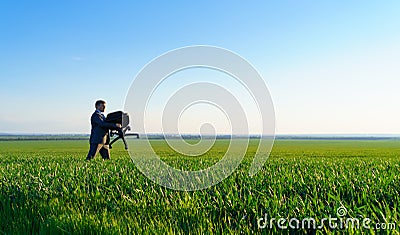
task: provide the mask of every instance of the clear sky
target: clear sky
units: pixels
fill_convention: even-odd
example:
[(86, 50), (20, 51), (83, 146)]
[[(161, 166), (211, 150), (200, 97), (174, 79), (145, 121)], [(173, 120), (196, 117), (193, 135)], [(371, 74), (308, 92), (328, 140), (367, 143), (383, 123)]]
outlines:
[(108, 102), (108, 111), (122, 109), (127, 91), (134, 77), (147, 62), (168, 50), (190, 45), (214, 45), (234, 51), (244, 57), (256, 67), (264, 78), (271, 92), (276, 112), (276, 129), (278, 134), (319, 133), (356, 133), (361, 134), (384, 133), (400, 134), (400, 91), (400, 1), (344, 1), (317, 1), (313, 0), (285, 1), (100, 1), (16, 1), (4, 0), (0, 2), (0, 133), (86, 133), (90, 132), (89, 119), (95, 99), (102, 98)]

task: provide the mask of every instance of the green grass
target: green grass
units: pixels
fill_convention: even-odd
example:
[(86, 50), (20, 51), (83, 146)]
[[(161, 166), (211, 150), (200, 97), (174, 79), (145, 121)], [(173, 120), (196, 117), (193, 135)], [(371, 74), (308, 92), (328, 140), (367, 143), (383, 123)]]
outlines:
[[(341, 206), (347, 207), (349, 217), (360, 218), (370, 218), (373, 222), (396, 223), (396, 230), (348, 229), (345, 233), (399, 233), (400, 151), (400, 141), (358, 140), (280, 140), (275, 143), (272, 154), (262, 170), (251, 179), (247, 174), (256, 145), (252, 143), (243, 162), (232, 175), (217, 185), (204, 190), (191, 192), (175, 191), (157, 185), (145, 177), (132, 163), (128, 154), (119, 142), (111, 151), (111, 161), (102, 161), (100, 157), (90, 162), (84, 161), (88, 148), (88, 141), (76, 140), (62, 141), (0, 141), (0, 233), (13, 234), (39, 233), (44, 234), (75, 234), (178, 233), (235, 233), (306, 233), (310, 230), (282, 230), (278, 227), (258, 229), (257, 220), (267, 214), (268, 218), (315, 218), (336, 217), (336, 209)], [(163, 160), (176, 167), (195, 169), (201, 169), (211, 165), (220, 159), (227, 146), (227, 140), (219, 140), (210, 152), (200, 157), (186, 157), (174, 153), (162, 140), (153, 140), (153, 145)], [(325, 227), (315, 232), (320, 233), (343, 233), (343, 230)]]

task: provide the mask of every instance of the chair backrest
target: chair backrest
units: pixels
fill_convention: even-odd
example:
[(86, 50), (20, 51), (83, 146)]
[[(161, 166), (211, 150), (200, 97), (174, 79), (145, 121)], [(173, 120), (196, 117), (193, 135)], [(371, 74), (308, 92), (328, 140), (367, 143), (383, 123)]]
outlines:
[(130, 121), (129, 118), (129, 114), (122, 111), (117, 111), (115, 112), (109, 113), (106, 118), (106, 122), (115, 123), (120, 123), (122, 126), (124, 128), (128, 126)]

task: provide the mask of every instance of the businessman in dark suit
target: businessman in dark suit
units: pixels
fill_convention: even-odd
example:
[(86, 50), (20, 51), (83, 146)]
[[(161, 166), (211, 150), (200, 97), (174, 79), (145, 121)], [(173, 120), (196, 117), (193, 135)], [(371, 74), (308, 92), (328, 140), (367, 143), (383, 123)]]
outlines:
[(105, 117), (103, 113), (106, 108), (106, 102), (102, 100), (98, 100), (95, 104), (96, 111), (92, 114), (91, 119), (91, 127), (90, 144), (90, 148), (86, 160), (90, 160), (94, 158), (99, 152), (104, 160), (110, 159), (109, 142), (110, 142), (109, 129), (116, 129), (121, 128), (121, 124), (108, 123), (105, 121)]

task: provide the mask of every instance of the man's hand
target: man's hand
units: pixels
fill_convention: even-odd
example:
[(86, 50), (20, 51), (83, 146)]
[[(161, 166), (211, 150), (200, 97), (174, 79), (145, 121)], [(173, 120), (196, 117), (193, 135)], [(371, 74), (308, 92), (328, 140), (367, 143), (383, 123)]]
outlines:
[(122, 128), (122, 125), (118, 123), (116, 125), (117, 128)]

